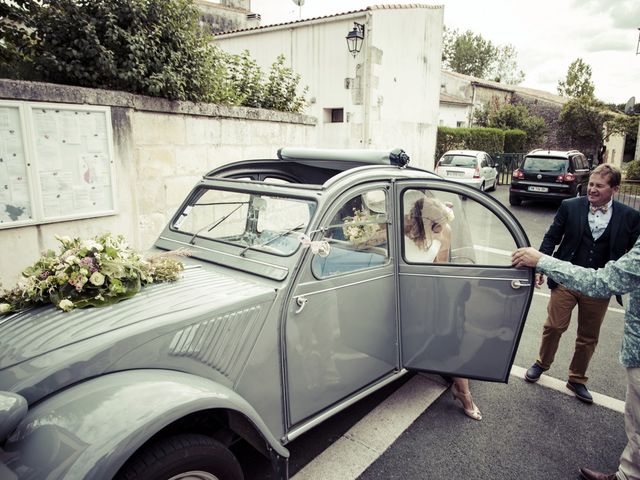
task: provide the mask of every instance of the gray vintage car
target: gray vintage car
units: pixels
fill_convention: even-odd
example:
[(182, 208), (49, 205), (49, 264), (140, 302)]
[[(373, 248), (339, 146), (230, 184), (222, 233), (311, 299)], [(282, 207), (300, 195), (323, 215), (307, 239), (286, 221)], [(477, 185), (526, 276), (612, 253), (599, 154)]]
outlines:
[[(363, 397), (415, 370), (506, 383), (533, 293), (533, 272), (510, 267), (510, 251), (529, 242), (521, 226), (503, 205), (482, 192), (409, 165), (405, 152), (280, 149), (277, 159), (242, 161), (210, 171), (192, 190), (155, 243), (155, 250), (190, 249), (183, 277), (175, 283), (151, 285), (132, 298), (107, 307), (62, 312), (47, 306), (0, 317), (0, 479), (242, 479), (243, 470), (233, 451), (240, 445), (253, 447), (272, 460), (273, 478), (288, 479), (288, 443)], [(424, 225), (422, 235), (416, 235), (415, 225)], [(420, 219), (414, 214), (421, 200)]]

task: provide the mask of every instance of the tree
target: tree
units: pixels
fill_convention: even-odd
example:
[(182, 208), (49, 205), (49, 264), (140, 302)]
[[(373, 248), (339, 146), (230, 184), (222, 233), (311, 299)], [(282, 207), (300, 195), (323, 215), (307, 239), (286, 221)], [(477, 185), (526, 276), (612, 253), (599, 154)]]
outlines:
[(524, 80), (524, 72), (518, 70), (517, 61), (517, 52), (512, 45), (495, 45), (490, 41), (485, 39), (480, 35), (468, 30), (463, 33), (445, 27), (443, 37), (443, 54), (442, 58), (444, 68), (463, 74), (509, 84), (518, 84)]
[(572, 99), (565, 104), (560, 114), (558, 122), (561, 134), (573, 144), (579, 144), (591, 146), (593, 152), (601, 152), (604, 144), (611, 135), (631, 133), (634, 123), (632, 116), (612, 112), (601, 102), (591, 96), (584, 95)]
[(526, 144), (528, 148), (539, 144), (546, 133), (548, 129), (544, 118), (532, 114), (527, 107), (523, 105), (505, 104), (500, 104), (495, 99), (483, 107), (474, 111), (474, 125), (491, 128), (498, 128), (504, 130), (521, 130), (527, 133)]
[(0, 3), (0, 75), (4, 75), (6, 70), (13, 70), (15, 76), (19, 76), (22, 65), (22, 58), (25, 54), (25, 50), (35, 41), (30, 26), (30, 21), (34, 13), (39, 7), (33, 0), (14, 0), (10, 2), (4, 1)]
[(494, 81), (512, 85), (517, 85), (524, 81), (525, 75), (523, 71), (518, 69), (517, 60), (517, 52), (511, 43), (497, 48), (497, 51), (489, 73), (489, 79)]
[(591, 79), (592, 72), (591, 67), (580, 58), (578, 58), (568, 66), (567, 75), (564, 81), (559, 81), (557, 89), (559, 95), (566, 97), (576, 98), (583, 97), (594, 97), (594, 85)]
[(489, 72), (491, 63), (496, 53), (496, 49), (490, 41), (486, 40), (480, 35), (476, 34), (469, 30), (461, 34), (456, 30), (450, 30), (445, 27), (444, 35), (443, 56), (443, 66), (453, 71), (464, 74), (481, 78), (485, 78), (485, 75)]
[(171, 99), (228, 104), (300, 112), (306, 104), (305, 96), (297, 93), (300, 78), (281, 64), (272, 78), (265, 79), (255, 61), (246, 52), (238, 56), (230, 55), (211, 43), (212, 37), (200, 24), (200, 12), (190, 0), (12, 0), (0, 3), (0, 13), (9, 15), (9, 20), (0, 17), (0, 31), (3, 35), (0, 45), (1, 73), (8, 77), (122, 91)]

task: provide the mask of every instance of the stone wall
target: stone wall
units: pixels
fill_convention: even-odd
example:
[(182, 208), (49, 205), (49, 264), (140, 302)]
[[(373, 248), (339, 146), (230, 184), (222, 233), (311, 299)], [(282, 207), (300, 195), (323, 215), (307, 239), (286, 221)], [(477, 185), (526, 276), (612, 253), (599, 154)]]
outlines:
[(316, 146), (316, 119), (310, 116), (248, 108), (170, 101), (118, 92), (40, 83), (0, 80), (0, 99), (6, 100), (110, 106), (111, 113), (117, 192), (117, 214), (105, 217), (0, 229), (0, 279), (7, 287), (14, 282), (22, 269), (33, 262), (44, 249), (57, 247), (54, 234), (89, 237), (109, 231), (124, 234), (137, 249), (144, 250), (150, 247), (169, 218), (191, 188), (207, 171), (230, 162), (250, 158), (274, 158), (279, 147), (286, 146)]
[(513, 97), (513, 103), (517, 105), (523, 105), (527, 107), (532, 114), (544, 118), (548, 128), (546, 139), (544, 143), (535, 148), (555, 149), (564, 150), (575, 147), (566, 145), (566, 140), (559, 135), (558, 126), (558, 121), (559, 115), (562, 109), (562, 105), (515, 93)]

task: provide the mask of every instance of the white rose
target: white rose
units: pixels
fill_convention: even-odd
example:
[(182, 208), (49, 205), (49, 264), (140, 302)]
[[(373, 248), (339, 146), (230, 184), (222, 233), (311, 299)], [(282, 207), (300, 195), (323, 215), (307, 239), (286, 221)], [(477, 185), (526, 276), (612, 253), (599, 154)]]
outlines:
[(0, 305), (0, 314), (5, 314), (11, 311), (11, 306), (7, 303), (3, 303), (1, 304)]
[(89, 279), (90, 283), (96, 286), (100, 286), (104, 284), (105, 279), (104, 275), (99, 272), (96, 271), (91, 275)]
[(65, 258), (65, 262), (69, 265), (72, 265), (78, 261), (77, 257), (73, 255), (69, 255), (69, 256)]
[(59, 302), (58, 307), (62, 310), (66, 312), (71, 311), (74, 307), (74, 306), (73, 302), (67, 299), (64, 299)]
[(85, 248), (88, 250), (102, 251), (103, 250), (103, 246), (93, 240), (85, 240), (81, 243), (80, 248)]
[(71, 242), (71, 238), (67, 236), (65, 236), (55, 235), (55, 238), (62, 243), (67, 244)]

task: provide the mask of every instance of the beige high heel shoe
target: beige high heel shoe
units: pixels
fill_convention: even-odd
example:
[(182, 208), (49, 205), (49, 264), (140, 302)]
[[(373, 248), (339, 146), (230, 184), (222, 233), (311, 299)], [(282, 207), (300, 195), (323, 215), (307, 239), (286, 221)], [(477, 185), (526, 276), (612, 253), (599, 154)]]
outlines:
[[(478, 421), (482, 420), (482, 415), (478, 407), (474, 403), (470, 392), (464, 393), (461, 392), (457, 389), (455, 383), (451, 388), (452, 394), (455, 399), (459, 401), (462, 407), (465, 414), (469, 417), (473, 419)], [(464, 402), (462, 398), (471, 400), (473, 408), (471, 409), (466, 409)]]

